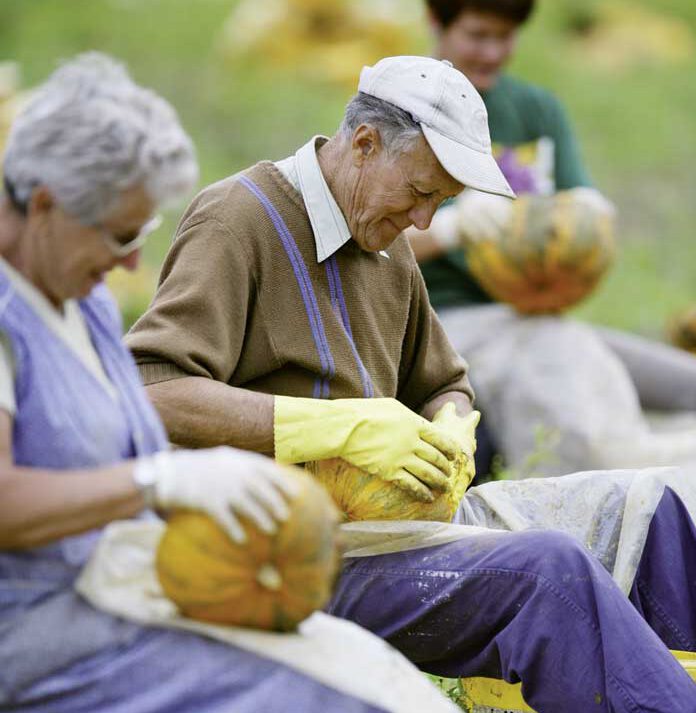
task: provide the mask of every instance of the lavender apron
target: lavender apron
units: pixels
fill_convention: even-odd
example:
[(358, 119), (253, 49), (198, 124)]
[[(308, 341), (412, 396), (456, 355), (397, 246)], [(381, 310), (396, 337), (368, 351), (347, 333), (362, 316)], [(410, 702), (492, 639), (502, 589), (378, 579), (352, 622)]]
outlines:
[[(335, 710), (344, 713), (373, 713), (379, 709), (254, 654), (191, 634), (140, 626), (95, 610), (75, 593), (73, 583), (100, 535), (99, 529), (30, 550), (0, 552), (0, 711), (134, 713), (191, 711), (248, 713), (288, 710), (288, 699), (297, 711)], [(94, 468), (166, 448), (165, 432), (142, 389), (136, 367), (121, 341), (119, 315), (105, 287), (99, 287), (80, 303), (94, 346), (119, 397), (115, 399), (62, 340), (57, 337), (13, 288), (0, 269), (0, 328), (10, 338), (17, 368), (15, 388), (17, 406), (12, 441), (15, 464), (52, 469)]]

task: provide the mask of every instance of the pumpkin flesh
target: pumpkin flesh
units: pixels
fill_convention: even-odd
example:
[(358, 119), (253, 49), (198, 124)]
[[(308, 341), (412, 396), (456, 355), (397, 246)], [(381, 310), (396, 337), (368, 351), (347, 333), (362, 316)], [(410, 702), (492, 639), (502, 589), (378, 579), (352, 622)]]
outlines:
[(364, 471), (339, 458), (335, 458), (309, 463), (305, 466), (309, 471), (329, 492), (345, 521), (380, 520), (425, 520), (447, 522), (451, 520), (468, 484), (468, 479), (460, 483), (453, 483), (452, 492), (438, 494), (433, 502), (425, 503), (415, 500), (410, 494), (394, 485)]

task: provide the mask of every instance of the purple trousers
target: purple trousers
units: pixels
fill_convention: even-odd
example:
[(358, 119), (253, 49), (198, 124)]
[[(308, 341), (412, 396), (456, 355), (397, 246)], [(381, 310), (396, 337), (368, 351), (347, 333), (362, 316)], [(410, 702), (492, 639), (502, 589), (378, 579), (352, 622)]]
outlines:
[(484, 676), (522, 683), (524, 698), (540, 713), (639, 713), (696, 713), (696, 686), (666, 647), (696, 650), (696, 530), (681, 501), (667, 488), (654, 516), (629, 602), (600, 563), (576, 539), (556, 531), (491, 532), (436, 547), (348, 560), (328, 612), (349, 619), (379, 634), (427, 672), (445, 676)]

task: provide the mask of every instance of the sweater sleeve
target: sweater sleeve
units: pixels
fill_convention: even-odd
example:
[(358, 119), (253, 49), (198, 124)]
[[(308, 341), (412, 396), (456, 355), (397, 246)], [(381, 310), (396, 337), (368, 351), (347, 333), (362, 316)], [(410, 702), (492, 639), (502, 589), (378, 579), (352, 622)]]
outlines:
[(409, 316), (405, 334), (399, 376), (399, 388), (398, 399), (418, 413), (427, 402), (442, 394), (454, 391), (464, 393), (473, 401), (473, 393), (467, 377), (467, 363), (456, 353), (429, 302), (424, 280), (414, 260), (411, 281), (411, 298)]
[(243, 247), (229, 228), (208, 212), (192, 210), (184, 219), (164, 263), (157, 291), (150, 307), (131, 329), (126, 339), (140, 370), (145, 385), (186, 376), (202, 376), (228, 383), (238, 363), (244, 340), (253, 282)]

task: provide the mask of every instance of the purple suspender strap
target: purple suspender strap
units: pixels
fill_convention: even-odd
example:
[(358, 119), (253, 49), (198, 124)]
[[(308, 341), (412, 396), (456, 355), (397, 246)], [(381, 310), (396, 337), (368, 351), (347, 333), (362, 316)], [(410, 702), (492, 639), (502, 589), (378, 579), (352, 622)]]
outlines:
[(335, 366), (324, 328), (319, 308), (308, 271), (298, 247), (282, 217), (272, 203), (259, 187), (246, 176), (241, 176), (238, 180), (258, 199), (272, 222), (275, 228), (290, 262), (303, 300), (315, 344), (319, 355), (322, 376), (316, 378), (313, 394), (313, 398), (329, 398), (329, 383), (335, 374)]
[(332, 305), (340, 320), (343, 326), (359, 371), (363, 388), (363, 394), (365, 398), (370, 398), (374, 396), (374, 388), (369, 373), (363, 363), (358, 351), (353, 337), (347, 308), (343, 292), (339, 269), (335, 254), (325, 261), (325, 267), (329, 285)]

